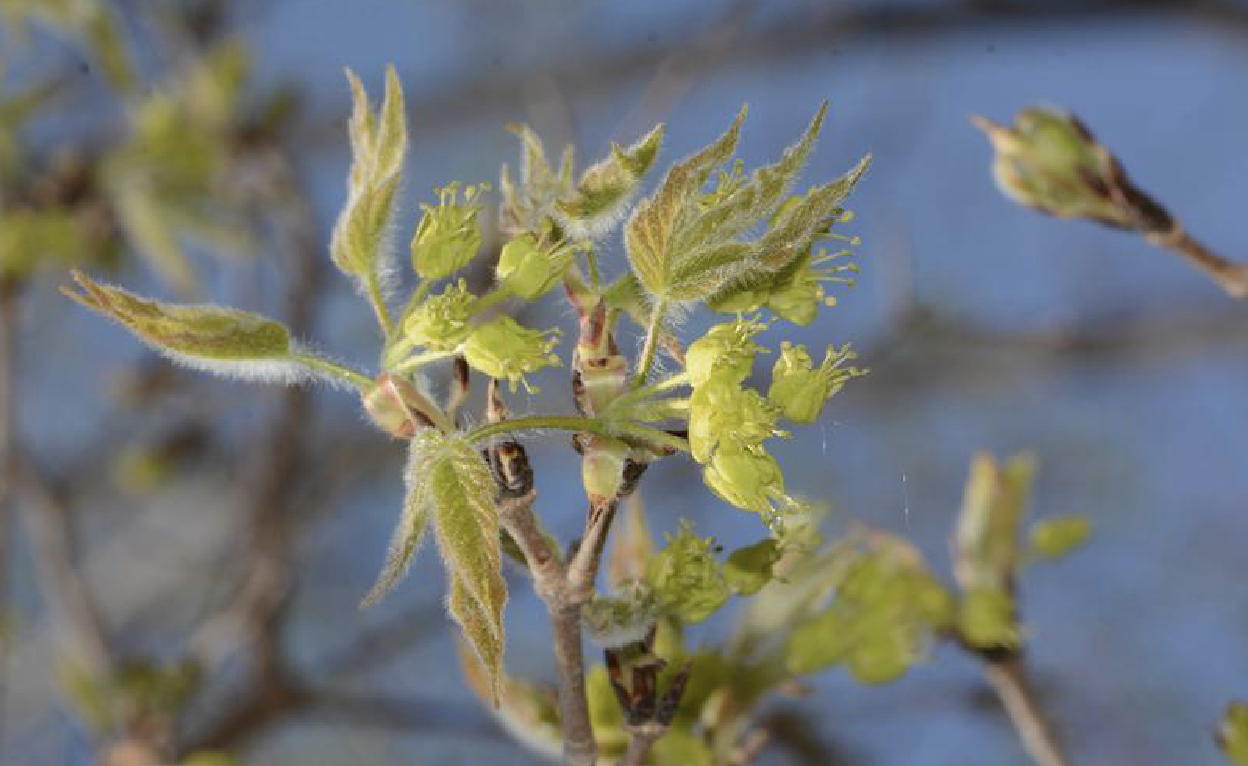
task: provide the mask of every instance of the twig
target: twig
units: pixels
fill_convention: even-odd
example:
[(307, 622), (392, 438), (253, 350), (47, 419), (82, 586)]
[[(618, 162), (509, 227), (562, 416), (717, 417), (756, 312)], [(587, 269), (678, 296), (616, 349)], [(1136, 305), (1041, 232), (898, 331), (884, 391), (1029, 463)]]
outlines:
[(1248, 263), (1236, 263), (1214, 253), (1190, 235), (1184, 227), (1176, 223), (1169, 231), (1149, 233), (1145, 236), (1149, 242), (1155, 246), (1166, 249), (1186, 259), (1216, 282), (1229, 295), (1236, 298), (1248, 298)]
[(569, 568), (551, 547), (532, 509), (537, 494), (531, 491), (521, 497), (505, 498), (500, 504), (500, 515), (503, 526), (523, 552), (533, 578), (535, 591), (547, 607), (552, 629), (558, 676), (558, 692), (564, 741), (564, 758), (568, 766), (594, 766), (597, 760), (597, 750), (586, 695), (580, 612), (583, 601), (573, 597), (569, 583)]
[(1070, 766), (1070, 762), (1058, 742), (1042, 712), (1026, 677), (1026, 671), (1022, 658), (1015, 654), (1002, 658), (993, 658), (985, 661), (985, 671), (987, 679), (1003, 705), (1025, 749), (1038, 766)]
[(642, 766), (656, 742), (666, 731), (668, 727), (653, 723), (637, 727), (632, 727), (629, 732), (629, 742), (627, 750), (618, 766)]

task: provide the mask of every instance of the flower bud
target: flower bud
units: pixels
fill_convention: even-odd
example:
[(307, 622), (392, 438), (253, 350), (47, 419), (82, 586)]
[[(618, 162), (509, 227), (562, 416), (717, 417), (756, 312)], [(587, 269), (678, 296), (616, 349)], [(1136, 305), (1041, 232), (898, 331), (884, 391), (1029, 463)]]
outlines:
[(689, 346), (685, 359), (685, 367), (693, 387), (704, 385), (713, 375), (716, 379), (740, 384), (748, 377), (751, 371), (755, 355), (765, 349), (750, 339), (766, 327), (763, 323), (752, 320), (739, 319), (733, 322), (723, 323), (711, 328), (707, 333)]
[(772, 382), (768, 394), (769, 401), (779, 408), (787, 419), (799, 423), (813, 423), (819, 416), (826, 400), (838, 391), (848, 379), (862, 373), (856, 368), (840, 368), (841, 363), (855, 357), (853, 352), (846, 347), (839, 351), (832, 346), (828, 347), (823, 363), (818, 368), (812, 369), (812, 361), (806, 348), (783, 342), (781, 356), (774, 365)]
[(620, 440), (594, 435), (585, 440), (582, 461), (582, 476), (585, 493), (591, 502), (611, 502), (618, 497), (624, 482), (623, 476), (625, 464), (630, 448)]
[(461, 280), (452, 285), (448, 285), (442, 293), (430, 297), (410, 314), (404, 323), (404, 332), (409, 340), (432, 351), (451, 352), (458, 348), (468, 337), (471, 331), (469, 323), (476, 298), (468, 290), (465, 280)]
[(786, 498), (783, 476), (775, 458), (765, 453), (756, 453), (736, 445), (724, 445), (718, 449), (703, 473), (704, 482), (721, 499), (741, 509), (754, 511), (769, 517), (774, 511), (772, 498)]
[(1137, 228), (1140, 213), (1128, 198), (1129, 185), (1120, 165), (1104, 146), (1098, 143), (1082, 123), (1073, 115), (1055, 109), (1033, 108), (1019, 112), (1013, 129), (981, 117), (974, 118), (975, 125), (986, 133), (996, 153), (992, 169), (995, 180), (1001, 191), (1017, 203), (1062, 218), (1087, 218), (1116, 227)]
[(526, 301), (533, 301), (545, 294), (558, 282), (569, 263), (572, 253), (572, 248), (557, 248), (549, 252), (541, 248), (532, 234), (526, 233), (512, 239), (502, 248), (495, 272), (499, 285)]
[(411, 251), (414, 269), (423, 279), (439, 279), (450, 275), (466, 266), (478, 252), (481, 244), (481, 236), (477, 221), (481, 206), (475, 202), (486, 187), (469, 186), (465, 189), (463, 205), (458, 203), (459, 186), (456, 182), (439, 190), (439, 203), (437, 207), (423, 205), (424, 212), (411, 243)]
[(546, 366), (559, 366), (559, 357), (552, 352), (556, 342), (557, 330), (539, 331), (524, 327), (508, 316), (503, 315), (474, 328), (463, 347), (463, 354), (472, 367), (491, 377), (508, 380), (514, 389), (516, 382), (523, 382), (524, 375)]

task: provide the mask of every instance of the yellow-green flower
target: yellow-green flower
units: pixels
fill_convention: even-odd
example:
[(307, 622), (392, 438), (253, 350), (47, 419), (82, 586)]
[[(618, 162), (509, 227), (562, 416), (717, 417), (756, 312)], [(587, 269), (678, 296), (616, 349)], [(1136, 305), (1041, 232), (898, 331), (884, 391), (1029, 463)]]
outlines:
[(813, 368), (811, 358), (805, 347), (783, 342), (781, 356), (774, 365), (772, 382), (768, 394), (769, 401), (779, 408), (787, 419), (799, 423), (813, 423), (819, 416), (826, 400), (842, 388), (846, 381), (861, 372), (857, 369), (839, 367), (844, 362), (855, 357), (853, 353), (847, 346), (838, 351), (833, 345), (828, 347), (822, 364), (817, 368)]
[(685, 368), (694, 387), (702, 386), (713, 377), (718, 380), (736, 383), (744, 381), (750, 374), (755, 356), (765, 348), (750, 339), (765, 328), (764, 324), (754, 320), (740, 319), (714, 326), (702, 337), (690, 345), (686, 353)]
[(758, 448), (765, 439), (786, 434), (776, 428), (777, 410), (755, 390), (741, 388), (739, 383), (717, 377), (695, 390), (690, 400), (689, 441), (693, 458), (705, 464), (717, 447), (728, 443), (745, 448)]
[(450, 275), (467, 265), (480, 250), (481, 236), (477, 221), (481, 206), (475, 202), (486, 188), (469, 186), (465, 189), (463, 205), (458, 203), (459, 187), (457, 182), (439, 190), (439, 206), (423, 205), (424, 212), (411, 243), (413, 267), (423, 279), (439, 279)]
[(518, 382), (524, 383), (524, 375), (546, 366), (559, 366), (559, 357), (552, 352), (557, 342), (557, 331), (540, 331), (524, 327), (508, 316), (502, 315), (473, 329), (462, 349), (465, 358), (472, 367), (491, 377), (508, 380), (514, 386)]
[(453, 352), (467, 339), (472, 329), (469, 324), (476, 299), (468, 290), (465, 280), (460, 280), (452, 285), (448, 285), (442, 293), (430, 297), (410, 314), (404, 323), (405, 335), (412, 343), (437, 352)]
[(703, 471), (704, 482), (717, 496), (736, 507), (770, 516), (776, 512), (772, 501), (779, 500), (787, 504), (793, 503), (785, 492), (783, 475), (775, 459), (770, 455), (761, 451), (756, 452), (737, 445), (721, 445)]

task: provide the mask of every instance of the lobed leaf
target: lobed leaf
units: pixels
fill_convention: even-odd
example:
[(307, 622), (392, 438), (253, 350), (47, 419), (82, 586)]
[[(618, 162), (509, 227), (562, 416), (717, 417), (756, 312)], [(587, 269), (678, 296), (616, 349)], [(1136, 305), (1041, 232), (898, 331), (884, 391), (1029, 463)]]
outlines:
[(692, 156), (672, 166), (656, 193), (638, 207), (625, 227), (625, 246), (634, 272), (648, 292), (660, 299), (668, 297), (667, 292), (671, 285), (673, 270), (681, 253), (676, 251), (683, 229), (697, 213), (697, 196), (715, 168), (727, 161), (735, 150), (746, 111), (743, 107), (728, 130), (719, 139)]

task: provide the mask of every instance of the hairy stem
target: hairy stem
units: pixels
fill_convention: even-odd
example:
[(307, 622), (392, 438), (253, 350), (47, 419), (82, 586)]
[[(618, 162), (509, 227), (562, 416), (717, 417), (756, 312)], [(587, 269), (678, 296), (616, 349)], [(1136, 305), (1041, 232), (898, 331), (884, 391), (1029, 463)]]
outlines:
[(1011, 656), (1003, 659), (992, 659), (985, 663), (986, 677), (1002, 704), (1026, 751), (1038, 766), (1072, 766), (1058, 742), (1042, 712), (1026, 677), (1026, 670), (1021, 657)]
[(634, 388), (642, 386), (646, 383), (655, 357), (663, 320), (666, 313), (666, 304), (661, 300), (657, 300), (652, 309), (647, 329), (639, 365), (633, 383)]
[(343, 381), (362, 391), (367, 389), (373, 385), (374, 381), (365, 374), (351, 368), (326, 359), (309, 354), (293, 355), (293, 359), (321, 372), (325, 373), (336, 379)]
[(679, 451), (689, 451), (688, 440), (659, 429), (635, 423), (606, 421), (597, 419), (566, 416), (534, 416), (514, 418), (481, 426), (467, 433), (467, 438), (473, 442), (483, 442), (493, 437), (525, 430), (558, 430), (591, 433), (608, 437), (640, 440)]
[(369, 300), (376, 315), (378, 323), (387, 339), (394, 335), (394, 324), (382, 293), (378, 279), (375, 274), (369, 274), (366, 280)]

